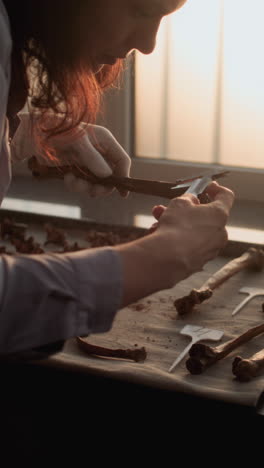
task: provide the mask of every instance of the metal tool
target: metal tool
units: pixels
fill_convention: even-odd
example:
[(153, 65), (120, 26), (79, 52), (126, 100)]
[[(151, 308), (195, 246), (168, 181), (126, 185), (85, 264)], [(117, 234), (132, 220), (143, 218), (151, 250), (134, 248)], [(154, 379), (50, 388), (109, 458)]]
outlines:
[(237, 307), (236, 307), (232, 313), (232, 316), (236, 315), (251, 299), (257, 296), (264, 296), (264, 288), (245, 287), (241, 289), (240, 288), (239, 293), (249, 294), (248, 295)]
[(171, 189), (177, 188), (180, 189), (186, 187), (186, 189), (185, 193), (190, 193), (197, 197), (198, 197), (198, 195), (202, 194), (205, 189), (211, 182), (219, 177), (227, 174), (227, 172), (223, 173), (222, 171), (215, 171), (211, 170), (204, 174), (200, 177), (195, 179), (190, 183), (190, 181), (183, 181), (184, 183), (179, 184)]
[(198, 179), (193, 182), (192, 183), (185, 193), (189, 193), (192, 194), (197, 197), (197, 196), (201, 194), (212, 181), (212, 178), (210, 177), (205, 176), (200, 179)]
[(202, 340), (208, 340), (217, 341), (221, 339), (224, 333), (223, 331), (216, 330), (194, 325), (186, 325), (180, 332), (180, 334), (192, 337), (191, 338), (191, 341), (187, 347), (180, 354), (173, 363), (169, 369), (169, 372), (172, 372), (178, 364), (185, 356), (188, 352), (194, 343), (196, 343)]

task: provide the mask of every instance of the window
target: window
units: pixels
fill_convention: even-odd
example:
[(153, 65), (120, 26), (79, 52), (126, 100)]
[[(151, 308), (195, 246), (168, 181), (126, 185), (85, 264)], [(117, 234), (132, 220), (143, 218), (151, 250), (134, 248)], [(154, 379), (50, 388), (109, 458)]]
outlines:
[[(135, 65), (129, 60), (121, 89), (111, 91), (105, 96), (105, 115), (99, 123), (108, 127), (133, 158), (131, 173), (133, 177), (172, 181), (180, 177), (186, 177), (214, 165), (230, 166), (231, 174), (222, 182), (236, 192), (236, 199), (230, 218), (230, 224), (237, 239), (237, 228), (244, 227), (245, 237), (251, 239), (251, 231), (245, 229), (255, 229), (259, 240), (263, 243), (264, 215), (264, 58), (262, 61), (262, 49), (264, 45), (264, 31), (261, 22), (264, 16), (264, 4), (263, 0), (244, 0), (188, 0), (182, 9), (166, 18), (162, 23), (155, 51), (149, 56), (135, 55)], [(10, 191), (10, 197), (32, 199), (81, 207), (81, 216), (111, 222), (113, 210), (111, 197), (93, 202), (80, 194), (68, 193), (58, 182), (50, 181), (48, 194), (45, 186), (27, 180), (28, 171), (23, 169), (20, 164)], [(124, 203), (116, 196), (114, 202), (118, 208), (114, 210), (118, 218), (117, 223), (131, 223), (133, 194)], [(143, 200), (135, 197), (139, 216), (150, 216), (153, 199)]]
[[(172, 173), (172, 166), (168, 163), (173, 161), (176, 174), (184, 175), (199, 165), (222, 165), (231, 167), (232, 173), (228, 182), (238, 195), (240, 199), (264, 202), (264, 61), (262, 57), (264, 42), (264, 31), (262, 23), (264, 12), (263, 0), (252, 0), (249, 7), (249, 0), (189, 0), (179, 11), (163, 20), (158, 37), (156, 50), (150, 56), (136, 55), (135, 96), (135, 154), (142, 159), (138, 162), (141, 172), (147, 160), (152, 161), (153, 175), (156, 167)], [(262, 228), (264, 222), (262, 213)]]

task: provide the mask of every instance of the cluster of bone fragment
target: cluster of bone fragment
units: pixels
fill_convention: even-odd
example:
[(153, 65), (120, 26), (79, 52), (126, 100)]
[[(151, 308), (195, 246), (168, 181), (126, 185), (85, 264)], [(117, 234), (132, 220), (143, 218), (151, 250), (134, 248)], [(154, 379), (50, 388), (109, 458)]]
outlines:
[[(26, 233), (28, 226), (25, 224), (15, 222), (12, 218), (4, 218), (0, 225), (0, 232), (2, 240), (8, 240), (15, 248), (17, 253), (24, 254), (41, 254), (45, 252), (45, 246), (50, 244), (57, 245), (61, 250), (56, 253), (77, 251), (85, 248), (79, 246), (77, 241), (72, 244), (68, 242), (66, 234), (64, 230), (56, 227), (50, 223), (46, 223), (43, 227), (46, 234), (46, 239), (42, 247), (32, 236), (27, 237)], [(145, 348), (131, 348), (126, 349), (118, 348), (110, 348), (94, 345), (89, 343), (81, 337), (76, 337), (77, 344), (86, 354), (109, 358), (131, 360), (137, 362), (143, 362), (146, 358), (147, 354)], [(89, 244), (89, 248), (111, 245), (127, 242), (134, 239), (139, 235), (135, 232), (129, 231), (122, 233), (111, 231), (99, 231), (95, 229), (90, 229), (86, 234), (86, 240)], [(0, 253), (12, 255), (15, 253), (7, 250), (6, 246), (0, 246)]]
[[(18, 223), (14, 222), (11, 218), (5, 218), (1, 223), (1, 238), (5, 240), (9, 240), (9, 241), (15, 248), (17, 253), (27, 254), (31, 254), (42, 253), (45, 251), (41, 247), (39, 243), (36, 242), (33, 236), (26, 237), (27, 224)], [(5, 246), (1, 246), (1, 253), (12, 254), (6, 248)]]
[[(46, 233), (46, 239), (43, 245), (40, 245), (36, 240), (33, 235), (27, 236), (26, 234), (28, 226), (25, 224), (15, 222), (13, 219), (8, 218), (4, 218), (0, 225), (0, 232), (2, 240), (7, 240), (14, 246), (17, 253), (28, 254), (38, 254), (45, 253), (45, 247), (50, 244), (55, 245), (60, 249), (57, 253), (72, 252), (84, 249), (85, 248), (91, 248), (103, 246), (110, 246), (128, 242), (137, 238), (140, 234), (133, 230), (125, 232), (111, 231), (112, 230), (102, 231), (94, 229), (88, 229), (84, 240), (88, 243), (87, 247), (82, 247), (76, 242), (70, 243), (67, 238), (66, 232), (62, 229), (55, 226), (51, 223), (44, 223), (43, 228)], [(12, 252), (7, 250), (7, 246), (0, 246), (0, 253), (12, 254)]]

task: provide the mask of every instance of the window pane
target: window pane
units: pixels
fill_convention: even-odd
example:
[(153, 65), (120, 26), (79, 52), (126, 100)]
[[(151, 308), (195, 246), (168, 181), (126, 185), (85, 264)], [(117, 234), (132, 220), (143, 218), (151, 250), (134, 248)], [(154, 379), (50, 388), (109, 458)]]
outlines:
[(264, 29), (261, 22), (264, 16), (264, 0), (251, 0), (249, 8), (249, 0), (189, 0), (183, 8), (163, 21), (158, 37), (156, 50), (149, 56), (136, 55), (136, 154), (140, 156), (172, 159), (180, 161), (213, 163), (264, 168), (264, 62), (262, 58), (262, 47), (264, 43)]
[(224, 74), (222, 136), (222, 163), (227, 164), (264, 168), (264, 64), (263, 57), (264, 35), (263, 21), (264, 15), (264, 0), (251, 0), (250, 6), (247, 0), (233, 0), (226, 3), (225, 8), (224, 37)]
[[(168, 90), (167, 136), (168, 140), (167, 159), (182, 159), (188, 161), (194, 161), (211, 162), (214, 140), (215, 86), (215, 80), (217, 64), (217, 55), (219, 24), (219, 10), (218, 1), (207, 0), (202, 2), (190, 2), (189, 8), (184, 8), (169, 18), (169, 35)], [(200, 7), (203, 2), (203, 8)]]
[(135, 85), (136, 117), (135, 121), (136, 131), (136, 154), (151, 158), (160, 157), (161, 146), (162, 142), (162, 131), (163, 129), (161, 117), (164, 103), (164, 80), (166, 76), (165, 57), (165, 52), (166, 24), (164, 21), (160, 28), (159, 35), (155, 52), (147, 56), (140, 54), (136, 54), (136, 66)]

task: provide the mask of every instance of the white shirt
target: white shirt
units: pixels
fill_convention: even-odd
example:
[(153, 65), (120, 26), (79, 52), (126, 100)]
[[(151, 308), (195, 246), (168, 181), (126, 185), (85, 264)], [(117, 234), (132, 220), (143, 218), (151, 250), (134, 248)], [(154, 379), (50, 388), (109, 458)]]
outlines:
[[(2, 254), (0, 265), (0, 354), (10, 353), (29, 350), (33, 348), (77, 336), (108, 331), (111, 327), (116, 313), (121, 304), (122, 286), (122, 271), (120, 255), (113, 249), (108, 248), (92, 249), (66, 254), (18, 255), (11, 256)], [(11, 177), (10, 164), (10, 151), (8, 141), (8, 128), (6, 116), (8, 94), (10, 83), (11, 55), (12, 44), (7, 13), (1, 0), (0, 1), (0, 203), (9, 187)]]

